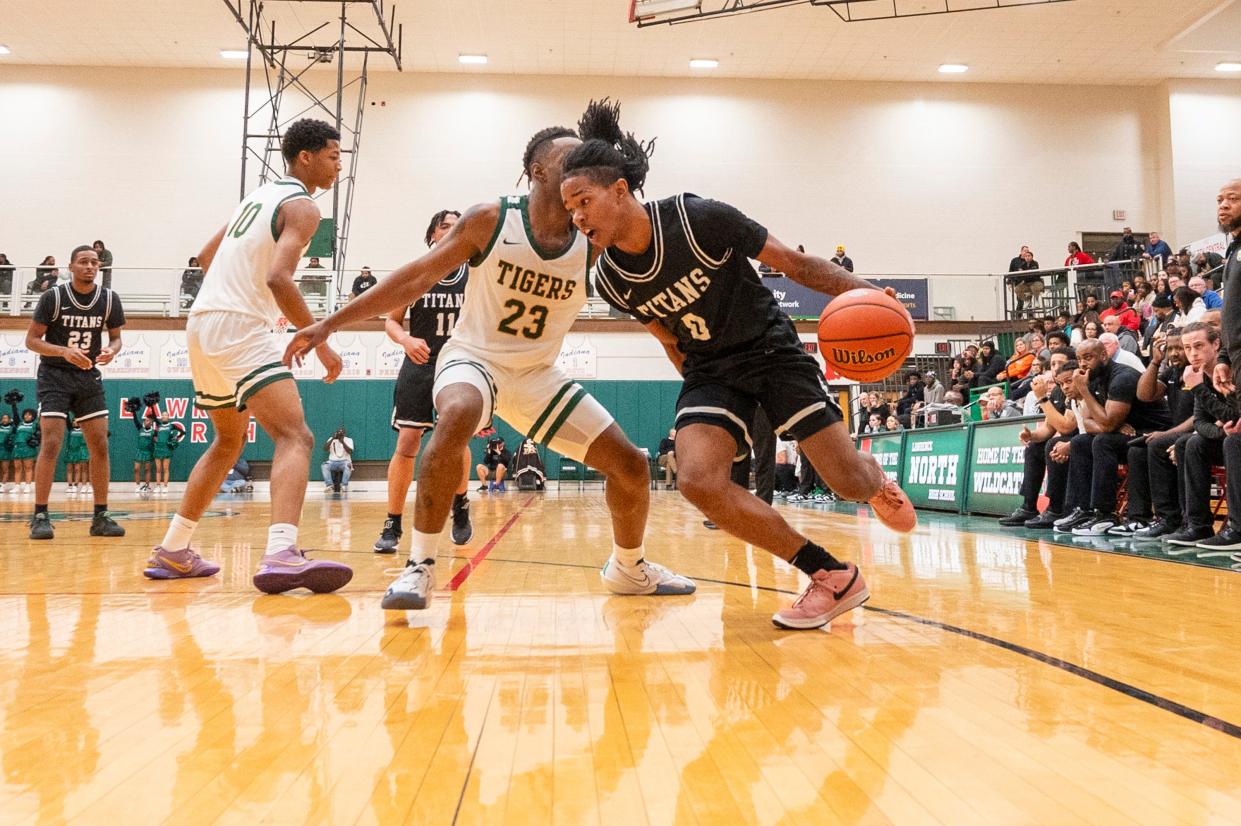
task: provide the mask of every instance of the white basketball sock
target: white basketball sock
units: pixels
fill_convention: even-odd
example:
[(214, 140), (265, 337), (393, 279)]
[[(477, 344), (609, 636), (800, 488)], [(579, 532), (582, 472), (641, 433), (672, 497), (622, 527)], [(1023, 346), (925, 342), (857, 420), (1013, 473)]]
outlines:
[(188, 547), (198, 523), (187, 519), (176, 513), (172, 519), (161, 545), (165, 549), (171, 551), (178, 551)]
[(635, 567), (644, 556), (644, 545), (640, 545), (636, 548), (632, 549), (626, 549), (622, 547), (614, 541), (613, 548), (613, 556), (620, 565), (627, 567)]
[(410, 559), (416, 564), (435, 560), (443, 530), (435, 533), (426, 533), (416, 529), (412, 531), (410, 546)]
[(270, 555), (274, 554), (296, 545), (298, 533), (298, 526), (288, 523), (273, 523), (269, 528), (268, 539), (265, 554)]

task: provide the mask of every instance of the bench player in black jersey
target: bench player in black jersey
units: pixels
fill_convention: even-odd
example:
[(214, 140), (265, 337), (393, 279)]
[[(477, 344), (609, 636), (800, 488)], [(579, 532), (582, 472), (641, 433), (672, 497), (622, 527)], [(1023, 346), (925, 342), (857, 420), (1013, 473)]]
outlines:
[[(379, 538), (372, 548), (377, 553), (395, 553), (403, 533), (402, 518), (406, 497), (414, 475), (415, 462), (424, 433), (434, 427), (433, 390), (437, 355), (451, 334), (463, 302), (469, 267), (463, 264), (435, 285), (412, 306), (393, 310), (385, 321), (385, 330), (390, 339), (402, 346), (406, 354), (395, 385), (392, 423), (398, 434), (396, 448), (388, 467), (388, 513)], [(463, 477), (453, 501), (451, 537), (454, 544), (463, 545), (470, 541), (472, 534), (467, 491), (470, 455), (468, 445), (463, 454)], [(423, 240), (430, 249), (452, 229), (461, 214), (454, 210), (442, 210), (432, 217)], [(409, 314), (409, 331), (405, 332), (404, 319), (407, 310)]]
[(108, 410), (98, 366), (111, 362), (122, 348), (121, 330), (125, 322), (121, 301), (111, 290), (95, 283), (101, 266), (97, 252), (90, 246), (79, 246), (72, 251), (69, 267), (73, 280), (42, 293), (26, 336), (26, 347), (40, 356), (37, 385), (42, 441), (35, 471), (35, 512), (30, 524), (30, 539), (53, 539), (54, 533), (47, 510), (57, 460), (65, 435), (67, 417), (72, 413), (86, 438), (90, 459), (90, 475), (94, 498), (94, 514), (90, 530), (92, 536), (125, 536), (125, 531), (107, 513), (108, 484), (110, 472), (108, 449)]
[(780, 435), (795, 439), (831, 489), (847, 499), (870, 503), (878, 519), (896, 530), (911, 531), (917, 520), (909, 499), (869, 455), (856, 451), (837, 407), (830, 401), (816, 362), (806, 353), (794, 327), (747, 259), (755, 258), (805, 286), (830, 295), (873, 286), (830, 262), (791, 250), (732, 206), (686, 194), (644, 204), (632, 194), (644, 186), (651, 148), (619, 130), (619, 105), (595, 107), (595, 133), (608, 138), (586, 141), (566, 156), (561, 191), (576, 224), (601, 251), (595, 272), (599, 296), (641, 321), (661, 342), (684, 378), (675, 420), (679, 487), (684, 496), (721, 528), (796, 565), (812, 582), (792, 607), (775, 613), (773, 622), (786, 628), (816, 628), (865, 602), (870, 593), (855, 564), (840, 561), (795, 530), (773, 508), (730, 481), (730, 463), (749, 455), (752, 440), (749, 427), (759, 403)]

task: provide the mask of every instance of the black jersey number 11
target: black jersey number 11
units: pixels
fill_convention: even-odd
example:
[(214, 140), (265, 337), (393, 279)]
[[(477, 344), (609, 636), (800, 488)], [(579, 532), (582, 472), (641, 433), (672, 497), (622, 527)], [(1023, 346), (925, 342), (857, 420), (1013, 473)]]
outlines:
[[(504, 307), (513, 311), (500, 321), (498, 328), (500, 332), (515, 336), (519, 335), (532, 340), (540, 338), (543, 333), (548, 313), (548, 308), (541, 305), (533, 305), (528, 308), (522, 301), (511, 299), (505, 302)], [(527, 314), (530, 316), (530, 323), (518, 329), (511, 325)]]

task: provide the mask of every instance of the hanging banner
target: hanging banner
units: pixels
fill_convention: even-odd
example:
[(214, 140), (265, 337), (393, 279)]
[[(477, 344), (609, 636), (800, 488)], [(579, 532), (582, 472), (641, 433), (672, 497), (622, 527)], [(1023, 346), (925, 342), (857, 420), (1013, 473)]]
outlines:
[(15, 345), (6, 336), (0, 339), (0, 376), (9, 377), (31, 378), (35, 376), (38, 356), (25, 348), (24, 339)]
[(597, 374), (597, 352), (595, 347), (588, 337), (567, 336), (563, 342), (556, 363), (570, 378), (581, 379), (594, 379)]
[(124, 347), (112, 362), (102, 367), (101, 371), (105, 378), (145, 378), (151, 376), (151, 348), (143, 336), (139, 335), (135, 338), (124, 338)]

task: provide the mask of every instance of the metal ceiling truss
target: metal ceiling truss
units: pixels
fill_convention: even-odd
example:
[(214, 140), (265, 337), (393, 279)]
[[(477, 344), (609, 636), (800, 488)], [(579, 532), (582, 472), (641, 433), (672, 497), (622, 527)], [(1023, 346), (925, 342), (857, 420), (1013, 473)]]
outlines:
[(1069, 2), (1074, 0), (635, 0), (631, 4), (630, 20), (640, 28), (657, 25), (674, 25), (764, 11), (785, 6), (807, 5), (827, 7), (841, 20), (849, 23), (919, 17), (1046, 5)]
[[(403, 25), (396, 24), (394, 6), (386, 19), (383, 0), (222, 0), (246, 34), (247, 46), (241, 163), (240, 198), (259, 185), (281, 176), (285, 170), (279, 147), (284, 128), (302, 117), (315, 117), (332, 123), (341, 134), (341, 155), (347, 158), (346, 169), (330, 192), (335, 232), (331, 266), (343, 278), (366, 96), (370, 55), (387, 55), (402, 70)], [(276, 24), (265, 12), (274, 5), (306, 7), (297, 19), (327, 17), (292, 40), (278, 38)], [(335, 86), (329, 93), (317, 92), (305, 76), (314, 66), (336, 62)], [(300, 105), (297, 111), (287, 111), (285, 93), (292, 88)], [(346, 68), (346, 55), (360, 55), (360, 64)], [(361, 30), (359, 16), (366, 20), (371, 33)], [(320, 5), (331, 6), (321, 13), (313, 8)]]

